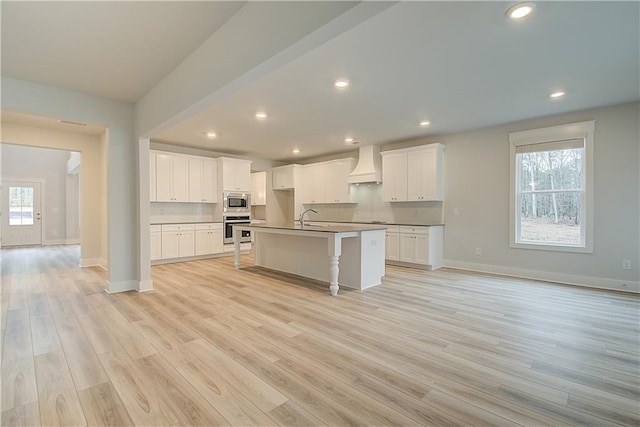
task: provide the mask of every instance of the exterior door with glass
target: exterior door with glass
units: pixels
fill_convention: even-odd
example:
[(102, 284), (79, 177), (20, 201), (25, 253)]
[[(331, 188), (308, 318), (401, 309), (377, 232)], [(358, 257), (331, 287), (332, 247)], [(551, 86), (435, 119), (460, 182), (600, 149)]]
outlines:
[(5, 182), (2, 183), (2, 225), (1, 246), (42, 245), (41, 189), (41, 184), (32, 182)]

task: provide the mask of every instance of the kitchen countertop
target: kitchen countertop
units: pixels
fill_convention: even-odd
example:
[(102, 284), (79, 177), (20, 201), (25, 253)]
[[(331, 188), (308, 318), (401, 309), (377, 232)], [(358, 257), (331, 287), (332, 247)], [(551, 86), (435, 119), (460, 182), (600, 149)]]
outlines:
[(423, 223), (417, 224), (403, 223), (381, 222), (368, 222), (346, 221), (336, 221), (314, 220), (308, 220), (308, 222), (315, 223), (338, 223), (361, 224), (379, 225), (388, 226), (444, 226), (444, 223)]
[(303, 227), (297, 223), (266, 223), (262, 224), (253, 224), (249, 225), (245, 224), (241, 225), (233, 225), (237, 227), (243, 227), (286, 230), (295, 231), (308, 231), (330, 233), (355, 232), (378, 230), (384, 230), (387, 228), (385, 224), (361, 224), (349, 226), (350, 225), (338, 226), (326, 225), (318, 226), (306, 225)]
[(151, 222), (150, 225), (167, 225), (188, 224), (222, 224), (222, 221), (208, 221), (203, 220), (199, 221), (171, 221), (155, 222)]

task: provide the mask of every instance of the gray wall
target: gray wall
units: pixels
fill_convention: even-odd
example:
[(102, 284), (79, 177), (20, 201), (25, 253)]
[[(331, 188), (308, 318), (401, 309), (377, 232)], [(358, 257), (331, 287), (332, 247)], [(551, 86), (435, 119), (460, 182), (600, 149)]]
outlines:
[[(44, 232), (44, 239), (43, 244), (58, 244), (65, 243), (67, 236), (66, 224), (67, 220), (67, 160), (70, 156), (68, 151), (7, 144), (0, 144), (2, 152), (2, 174), (3, 180), (16, 179), (40, 181), (44, 183), (41, 191), (44, 211), (42, 213)], [(76, 239), (75, 230), (71, 230), (72, 234), (69, 238)]]
[[(383, 150), (437, 142), (445, 144), (445, 197), (444, 208), (446, 265), (464, 268), (624, 290), (639, 291), (640, 237), (640, 157), (639, 103), (631, 103), (536, 119), (453, 134), (383, 146)], [(581, 254), (509, 248), (509, 152), (508, 133), (583, 121), (595, 120), (594, 163), (594, 254)], [(632, 270), (622, 270), (622, 259), (632, 260)], [(474, 250), (482, 247), (482, 256), (476, 256)], [(453, 208), (459, 208), (459, 216), (453, 216)]]

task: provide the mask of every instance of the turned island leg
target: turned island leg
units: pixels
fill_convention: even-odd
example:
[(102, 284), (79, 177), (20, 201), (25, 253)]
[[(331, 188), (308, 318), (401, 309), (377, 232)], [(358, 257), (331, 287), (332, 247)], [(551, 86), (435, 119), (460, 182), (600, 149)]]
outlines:
[(339, 266), (338, 268), (339, 260), (338, 262), (339, 256), (330, 256), (330, 284), (329, 288), (332, 296), (336, 296), (338, 294), (339, 286), (338, 282), (339, 270)]
[(330, 272), (330, 284), (329, 288), (332, 296), (337, 296), (339, 289), (338, 276), (339, 278), (339, 257), (341, 254), (341, 239), (335, 237), (337, 236), (333, 235), (328, 238), (328, 253), (330, 260), (330, 264), (329, 268)]

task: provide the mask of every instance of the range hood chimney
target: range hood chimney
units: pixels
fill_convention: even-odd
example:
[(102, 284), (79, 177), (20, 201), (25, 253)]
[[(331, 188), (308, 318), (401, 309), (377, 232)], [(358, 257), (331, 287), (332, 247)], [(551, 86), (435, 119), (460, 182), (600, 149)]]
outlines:
[(348, 183), (380, 183), (382, 180), (381, 170), (380, 149), (379, 145), (371, 145), (367, 146), (359, 147), (359, 157), (357, 165), (348, 177)]

